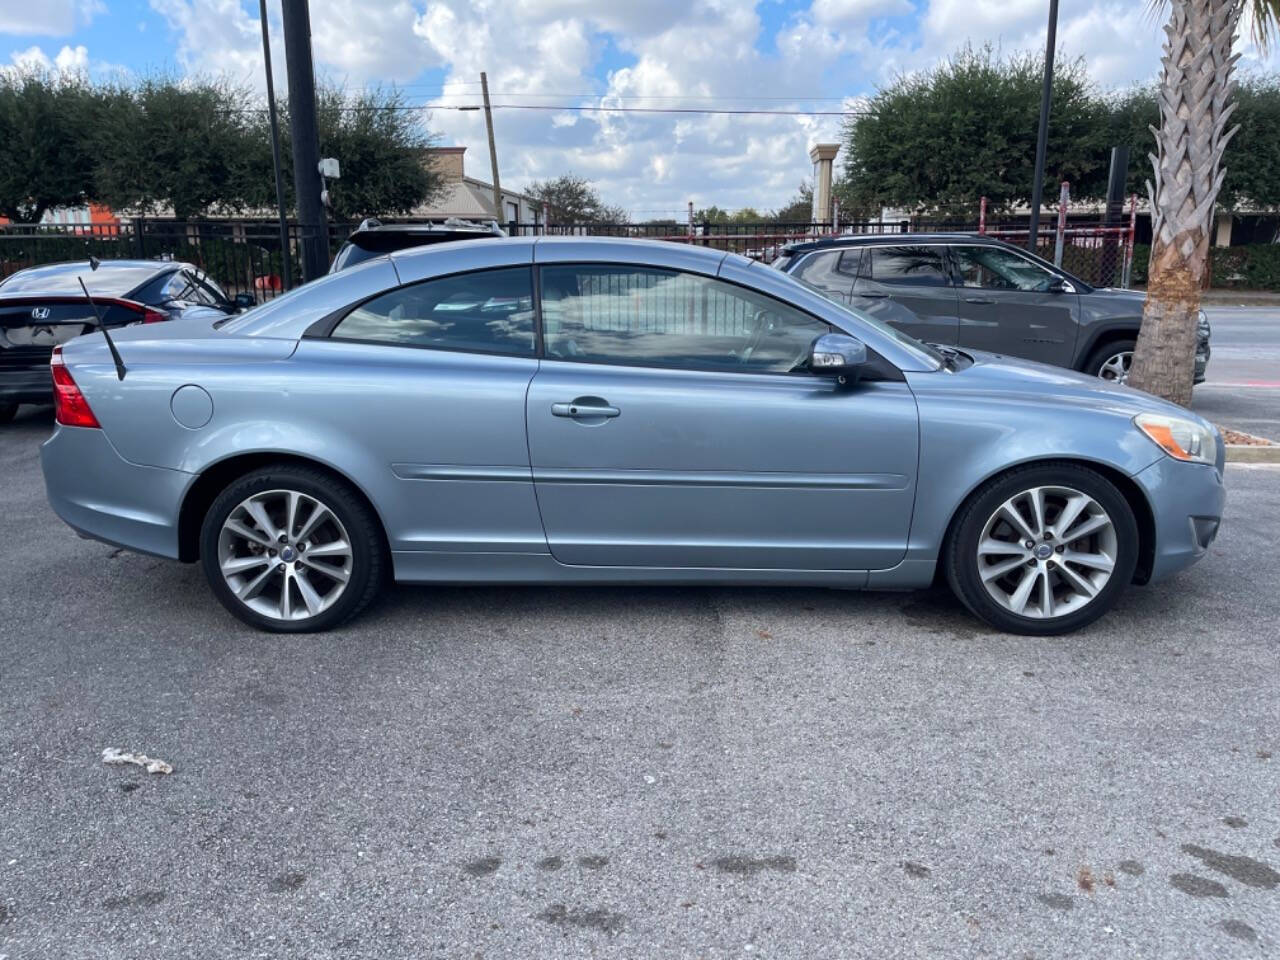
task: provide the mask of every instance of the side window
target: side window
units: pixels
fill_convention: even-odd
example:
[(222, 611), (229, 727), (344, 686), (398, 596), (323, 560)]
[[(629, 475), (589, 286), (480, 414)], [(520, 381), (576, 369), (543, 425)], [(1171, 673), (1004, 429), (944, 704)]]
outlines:
[(548, 358), (607, 363), (765, 373), (787, 373), (805, 369), (813, 339), (831, 331), (831, 326), (769, 297), (709, 277), (659, 269), (625, 266), (569, 265), (542, 267), (541, 282), (544, 345)]
[(806, 258), (794, 273), (797, 278), (825, 292), (844, 297), (848, 295), (857, 276), (859, 258), (862, 251), (856, 250), (830, 251), (815, 254)]
[(1046, 291), (1055, 276), (1031, 261), (1013, 252), (994, 247), (960, 246), (952, 249), (963, 286), (997, 290)]
[(950, 285), (944, 266), (942, 246), (891, 246), (869, 246), (864, 253), (861, 271), (862, 278), (889, 285), (907, 287), (937, 287)]
[(356, 307), (341, 320), (331, 333), (332, 337), (430, 348), (527, 356), (535, 355), (535, 342), (531, 268), (523, 267), (488, 270), (430, 280), (393, 290)]

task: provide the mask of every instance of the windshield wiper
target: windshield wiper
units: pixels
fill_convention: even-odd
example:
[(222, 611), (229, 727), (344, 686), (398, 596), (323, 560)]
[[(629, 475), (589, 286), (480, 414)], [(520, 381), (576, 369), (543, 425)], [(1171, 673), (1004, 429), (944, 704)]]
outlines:
[(942, 355), (944, 365), (946, 369), (953, 372), (958, 369), (957, 362), (957, 358), (963, 356), (960, 351), (947, 345), (929, 342), (928, 345)]

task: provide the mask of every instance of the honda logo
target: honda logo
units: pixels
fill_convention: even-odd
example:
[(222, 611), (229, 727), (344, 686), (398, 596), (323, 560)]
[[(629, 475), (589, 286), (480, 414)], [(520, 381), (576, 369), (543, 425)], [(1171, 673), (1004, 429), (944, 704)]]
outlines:
[(32, 309), (31, 316), (34, 320), (46, 320), (50, 315), (50, 308), (46, 306), (39, 306)]

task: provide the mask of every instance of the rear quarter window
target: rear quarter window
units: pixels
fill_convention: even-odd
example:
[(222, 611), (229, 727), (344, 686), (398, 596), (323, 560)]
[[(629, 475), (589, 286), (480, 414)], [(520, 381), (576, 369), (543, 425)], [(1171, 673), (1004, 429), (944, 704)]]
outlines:
[(487, 270), (434, 279), (401, 287), (366, 301), (350, 311), (336, 326), (330, 335), (335, 338), (404, 346), (533, 357), (536, 352), (532, 274), (530, 267)]

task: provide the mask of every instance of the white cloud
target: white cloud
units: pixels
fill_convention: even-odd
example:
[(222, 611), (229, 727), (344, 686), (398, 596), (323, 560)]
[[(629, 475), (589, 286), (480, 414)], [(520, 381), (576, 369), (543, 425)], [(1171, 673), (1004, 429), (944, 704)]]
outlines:
[(29, 48), (11, 54), (11, 66), (3, 68), (8, 71), (31, 72), (54, 72), (66, 74), (86, 74), (89, 68), (88, 49), (83, 45), (72, 46), (64, 45), (58, 53), (51, 58), (39, 45), (34, 45)]
[(814, 22), (830, 27), (865, 26), (872, 18), (909, 14), (915, 8), (906, 0), (814, 0), (809, 12)]
[(82, 26), (88, 25), (97, 14), (105, 12), (106, 7), (102, 0), (24, 0), (6, 0), (0, 7), (0, 34), (19, 35), (65, 36)]
[[(150, 0), (151, 7), (164, 18), (178, 40), (174, 56), (178, 64), (188, 73), (206, 75), (224, 74), (235, 82), (261, 86), (265, 85), (259, 19), (250, 17), (239, 0)], [(273, 60), (283, 64), (283, 57), (273, 50)]]
[[(806, 98), (844, 96), (848, 105), (897, 73), (927, 68), (965, 44), (996, 43), (1003, 52), (1044, 49), (1046, 7), (1043, 0), (797, 0), (771, 33), (760, 16), (777, 10), (766, 0), (311, 0), (314, 55), (320, 72), (354, 87), (400, 82), (408, 98), (436, 104), (428, 125), (448, 142), (467, 146), (467, 172), (488, 179), (489, 161), (482, 113), (447, 110), (443, 106), (479, 102), (479, 73), (486, 70), (495, 104), (839, 109), (839, 102), (818, 103)], [(594, 179), (606, 201), (629, 207), (638, 218), (679, 214), (689, 199), (702, 206), (771, 208), (786, 202), (811, 171), (806, 151), (815, 141), (839, 139), (839, 118), (814, 116), (712, 115), (498, 109), (494, 115), (503, 182), (514, 186), (572, 171)], [(1091, 74), (1105, 88), (1149, 80), (1157, 71), (1162, 31), (1138, 0), (1078, 0), (1061, 6), (1059, 55), (1084, 56)], [(188, 72), (223, 73), (261, 88), (263, 71), (256, 4), (245, 0), (149, 0), (173, 31), (176, 61)], [(269, 4), (277, 88), (285, 87), (278, 0)], [(442, 68), (447, 96), (439, 96), (439, 83), (414, 82), (423, 70)], [(1247, 40), (1241, 44), (1243, 63), (1275, 67), (1278, 58), (1261, 61)]]

